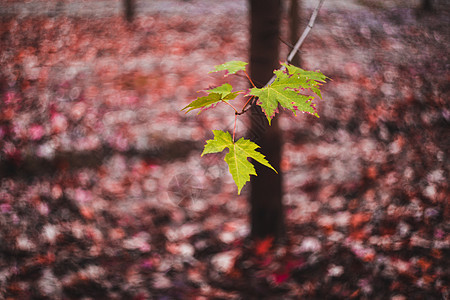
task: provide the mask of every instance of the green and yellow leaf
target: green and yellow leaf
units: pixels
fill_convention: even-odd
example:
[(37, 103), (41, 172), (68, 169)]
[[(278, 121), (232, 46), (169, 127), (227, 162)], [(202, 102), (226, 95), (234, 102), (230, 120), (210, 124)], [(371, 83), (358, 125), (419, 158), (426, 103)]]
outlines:
[[(195, 109), (206, 109), (222, 101), (234, 100), (241, 91), (232, 92), (232, 86), (226, 83), (218, 87), (207, 90), (204, 91), (208, 93), (208, 95), (203, 97), (199, 97), (181, 110), (187, 110), (186, 113), (191, 111)], [(200, 110), (199, 113), (202, 111)]]
[(215, 68), (214, 70), (209, 72), (210, 73), (222, 71), (226, 71), (228, 72), (224, 75), (226, 76), (229, 75), (234, 74), (240, 70), (245, 71), (247, 63), (242, 61), (230, 61), (223, 64), (215, 66)]
[(238, 188), (238, 193), (239, 195), (243, 187), (250, 179), (250, 175), (257, 175), (254, 166), (247, 158), (251, 158), (277, 172), (260, 152), (256, 151), (259, 147), (258, 145), (251, 141), (243, 138), (239, 139), (237, 142), (233, 142), (232, 138), (229, 132), (226, 132), (218, 130), (213, 130), (214, 135), (214, 139), (208, 140), (204, 148), (203, 154), (222, 152), (227, 147), (229, 151), (223, 160), (228, 164), (229, 170)]
[(295, 115), (297, 111), (306, 112), (319, 117), (315, 108), (315, 104), (311, 102), (315, 97), (312, 96), (300, 94), (300, 90), (310, 90), (320, 97), (322, 97), (318, 86), (328, 78), (318, 71), (306, 71), (292, 65), (282, 64), (286, 67), (285, 71), (279, 70), (275, 70), (276, 80), (271, 84), (262, 88), (252, 88), (248, 94), (258, 97), (258, 103), (262, 108), (270, 124), (272, 119), (277, 111), (279, 106), (291, 110)]

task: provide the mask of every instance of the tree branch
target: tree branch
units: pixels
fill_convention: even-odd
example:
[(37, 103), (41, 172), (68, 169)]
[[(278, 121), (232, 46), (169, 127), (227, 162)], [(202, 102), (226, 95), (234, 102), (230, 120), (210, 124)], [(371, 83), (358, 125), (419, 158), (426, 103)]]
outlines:
[[(318, 4), (314, 10), (307, 26), (298, 40), (293, 49), (292, 49), (284, 63), (290, 63), (290, 62), (298, 51), (301, 46), (309, 33), (311, 30), (315, 22), (315, 20), (322, 5), (324, 1), (325, 0), (319, 0)], [(276, 78), (276, 75), (273, 75), (272, 77), (265, 86), (266, 87), (274, 82)], [(285, 68), (283, 65), (280, 69), (280, 70), (284, 70)]]
[(254, 97), (253, 94), (247, 101), (243, 107), (241, 111), (242, 112), (236, 112), (237, 115), (240, 115), (246, 112), (246, 110), (247, 106)]
[[(279, 36), (279, 40), (284, 44), (290, 48), (293, 49), (294, 47), (295, 46), (290, 43), (284, 40), (280, 37)], [(303, 51), (298, 50), (298, 53), (300, 53)]]
[(318, 13), (324, 1), (325, 0), (320, 0), (312, 15), (310, 20), (307, 26), (299, 39), (290, 53), (288, 57), (286, 62), (290, 62), (293, 58), (300, 47), (303, 43), (306, 37), (309, 33), (313, 26)]
[(231, 104), (229, 102), (225, 101), (222, 99), (221, 101), (226, 104), (230, 106), (235, 112), (235, 114), (238, 114), (238, 110)]

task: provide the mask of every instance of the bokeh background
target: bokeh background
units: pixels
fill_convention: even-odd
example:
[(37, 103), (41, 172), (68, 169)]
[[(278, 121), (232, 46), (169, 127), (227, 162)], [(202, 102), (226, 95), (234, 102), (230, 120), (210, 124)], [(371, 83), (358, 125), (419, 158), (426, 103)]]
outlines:
[[(326, 1), (302, 49), (303, 69), (320, 70), (333, 80), (323, 86), (323, 100), (318, 102), (320, 118), (283, 113), (280, 123), (285, 141), (282, 166), (285, 193), (284, 200), (289, 243), (270, 250), (266, 241), (255, 245), (249, 239), (247, 189), (239, 196), (221, 155), (200, 156), (205, 140), (212, 136), (211, 129), (233, 130), (234, 113), (224, 106), (198, 114), (179, 111), (204, 89), (225, 82), (219, 74), (208, 74), (214, 66), (230, 60), (248, 60), (248, 6), (245, 0), (174, 0), (136, 1), (136, 16), (131, 24), (124, 19), (122, 1), (63, 0), (0, 1), (0, 299), (281, 299), (449, 299), (449, 185), (449, 33), (450, 9), (447, 1), (433, 1), (433, 11), (422, 11), (419, 1)], [(302, 30), (316, 3), (302, 0)], [(238, 123), (237, 135), (244, 135), (249, 122), (243, 117)], [(236, 76), (230, 80), (237, 88), (248, 88), (244, 79)], [(287, 20), (283, 20), (281, 40), (288, 40)], [(282, 60), (291, 49), (281, 42)]]

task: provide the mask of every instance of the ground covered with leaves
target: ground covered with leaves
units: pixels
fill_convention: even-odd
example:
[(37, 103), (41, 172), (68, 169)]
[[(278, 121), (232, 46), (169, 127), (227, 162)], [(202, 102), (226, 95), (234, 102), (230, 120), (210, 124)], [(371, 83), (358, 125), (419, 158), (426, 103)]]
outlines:
[[(199, 156), (205, 140), (212, 136), (211, 129), (233, 130), (234, 112), (219, 106), (198, 116), (179, 111), (207, 87), (222, 83), (222, 78), (208, 73), (215, 65), (231, 60), (248, 60), (247, 10), (244, 1), (226, 1), (213, 11), (208, 1), (161, 1), (156, 1), (130, 25), (114, 9), (77, 12), (71, 1), (47, 1), (42, 14), (28, 8), (40, 1), (4, 2), (0, 26), (0, 179), (0, 299), (449, 299), (450, 212), (449, 207), (449, 56), (448, 5), (441, 5), (433, 12), (421, 15), (413, 8), (358, 6), (324, 7), (302, 50), (303, 68), (320, 70), (333, 80), (323, 87), (324, 100), (318, 104), (320, 119), (307, 115), (293, 116), (287, 111), (280, 120), (285, 142), (282, 168), (284, 179), (287, 243), (273, 246), (271, 239), (250, 242), (245, 186), (240, 197), (221, 155)], [(245, 79), (236, 77), (234, 86), (246, 89)], [(246, 132), (246, 120), (238, 123), (238, 136)], [(308, 5), (302, 13), (307, 16), (312, 10)], [(290, 50), (283, 44), (282, 53)]]

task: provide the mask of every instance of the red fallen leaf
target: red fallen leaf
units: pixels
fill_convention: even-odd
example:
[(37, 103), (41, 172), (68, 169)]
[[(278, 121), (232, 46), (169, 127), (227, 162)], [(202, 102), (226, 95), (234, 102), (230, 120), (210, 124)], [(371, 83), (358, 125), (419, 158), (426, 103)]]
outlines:
[(256, 242), (255, 251), (257, 255), (263, 255), (267, 253), (271, 247), (273, 243), (274, 238), (272, 237), (268, 237), (264, 239)]
[(363, 258), (364, 261), (369, 262), (373, 261), (375, 258), (375, 253), (367, 253)]
[(432, 256), (438, 259), (441, 259), (442, 257), (442, 251), (438, 249), (432, 249)]
[(363, 230), (355, 230), (350, 233), (350, 237), (355, 240), (359, 240), (361, 241), (366, 239), (367, 235), (367, 231)]
[(48, 265), (54, 262), (55, 260), (55, 256), (53, 253), (49, 252), (45, 255), (39, 255), (35, 258), (35, 262), (40, 265)]
[(143, 300), (147, 299), (148, 296), (142, 293), (139, 294), (133, 297), (133, 300)]
[(376, 168), (376, 166), (372, 166), (374, 165), (370, 166), (369, 166), (366, 171), (366, 177), (372, 180), (375, 180), (377, 178), (378, 172)]
[(304, 265), (306, 261), (305, 259), (301, 257), (293, 261), (289, 261), (286, 266), (289, 270), (294, 270), (292, 269), (298, 268)]
[(282, 273), (277, 273), (273, 274), (274, 280), (275, 283), (278, 284), (285, 282), (289, 277), (289, 272), (284, 272)]
[(35, 124), (30, 127), (29, 132), (30, 139), (35, 141), (38, 140), (39, 140), (44, 136), (45, 132), (44, 128), (40, 125), (39, 124)]
[(432, 284), (436, 281), (437, 275), (424, 275), (423, 278), (424, 281), (427, 285), (431, 285)]
[(2, 115), (3, 119), (8, 120), (12, 120), (14, 117), (16, 113), (13, 108), (5, 108), (5, 110), (4, 110)]
[(23, 291), (21, 286), (16, 282), (11, 283), (8, 287), (7, 285), (7, 290), (12, 293), (19, 293)]
[(242, 276), (243, 276), (241, 271), (234, 267), (233, 268), (230, 272), (229, 275), (230, 277), (235, 279), (242, 278)]
[(83, 217), (87, 219), (91, 219), (93, 218), (93, 214), (92, 210), (87, 207), (84, 206), (80, 208), (80, 212)]
[(424, 258), (420, 258), (417, 262), (417, 263), (420, 267), (423, 273), (424, 272), (425, 272), (431, 267), (432, 263)]
[(358, 228), (362, 225), (370, 220), (370, 215), (366, 213), (358, 213), (353, 215), (351, 220), (351, 224), (353, 228)]
[(360, 289), (357, 289), (357, 290), (353, 292), (350, 296), (350, 298), (354, 298), (358, 297), (360, 293)]
[(281, 162), (281, 169), (285, 172), (291, 169), (291, 163), (289, 159), (287, 158), (283, 158)]
[(394, 290), (398, 290), (402, 288), (402, 284), (400, 282), (396, 281), (395, 281), (393, 282), (392, 282), (389, 288), (389, 290), (393, 291)]

